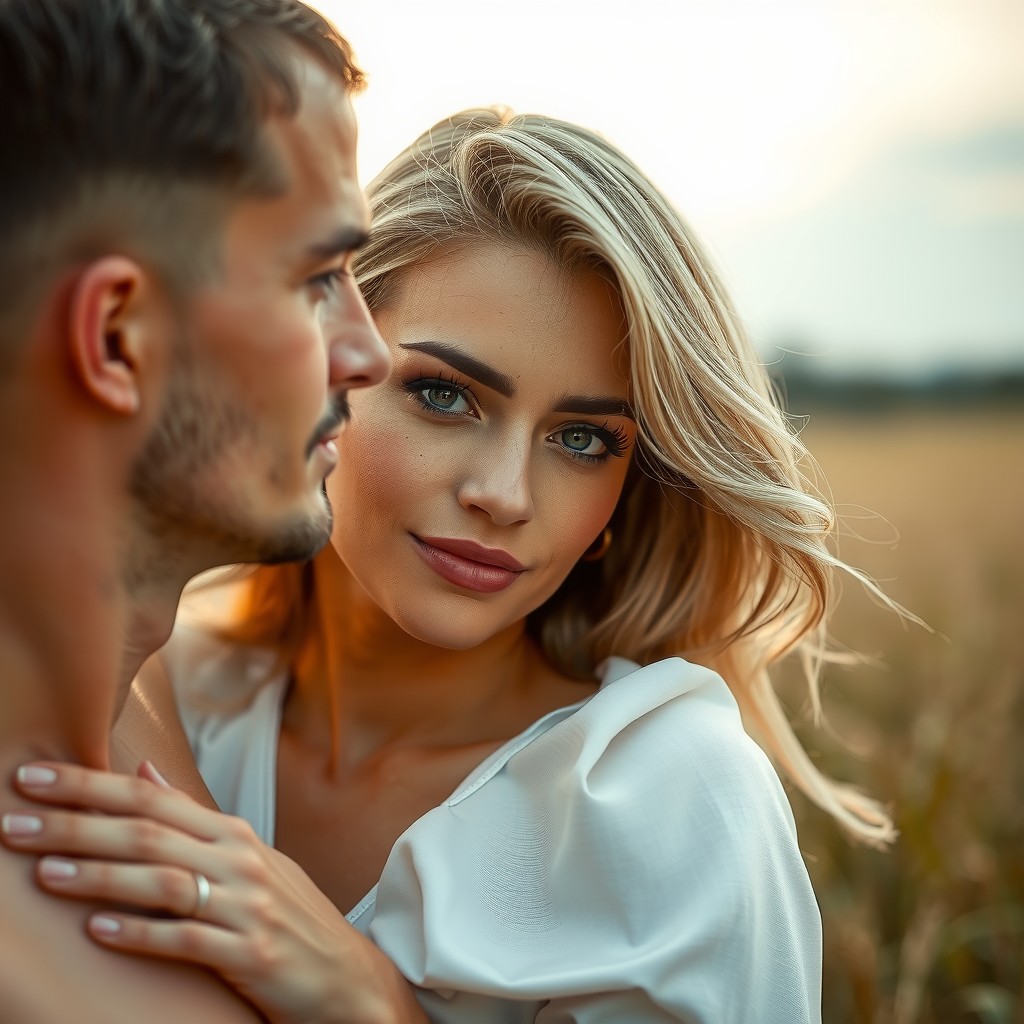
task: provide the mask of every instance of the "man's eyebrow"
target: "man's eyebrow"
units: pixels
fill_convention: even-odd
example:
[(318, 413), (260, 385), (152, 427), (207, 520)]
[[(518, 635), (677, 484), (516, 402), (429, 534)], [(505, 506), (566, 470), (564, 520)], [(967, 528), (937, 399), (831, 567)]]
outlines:
[(582, 396), (566, 395), (559, 399), (554, 411), (564, 413), (573, 413), (587, 415), (613, 415), (622, 416), (636, 422), (636, 416), (628, 401), (612, 397)]
[(404, 343), (399, 346), (404, 349), (419, 351), (435, 357), (505, 397), (512, 397), (516, 390), (512, 378), (462, 351), (457, 347), (449, 343), (434, 341), (426, 341), (414, 343)]
[(324, 261), (359, 249), (369, 241), (369, 232), (363, 228), (347, 227), (339, 230), (325, 240), (315, 243), (308, 248), (307, 252), (310, 258), (320, 261)]

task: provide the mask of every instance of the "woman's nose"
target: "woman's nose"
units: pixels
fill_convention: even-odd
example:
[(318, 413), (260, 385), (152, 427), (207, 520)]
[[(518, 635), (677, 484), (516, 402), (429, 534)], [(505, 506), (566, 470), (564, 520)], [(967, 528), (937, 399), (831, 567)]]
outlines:
[(476, 509), (483, 512), (497, 525), (511, 525), (528, 521), (534, 516), (534, 508), (530, 478), (529, 444), (517, 445), (486, 453), (472, 472), (465, 477), (459, 487), (459, 499), (461, 506), (469, 510)]

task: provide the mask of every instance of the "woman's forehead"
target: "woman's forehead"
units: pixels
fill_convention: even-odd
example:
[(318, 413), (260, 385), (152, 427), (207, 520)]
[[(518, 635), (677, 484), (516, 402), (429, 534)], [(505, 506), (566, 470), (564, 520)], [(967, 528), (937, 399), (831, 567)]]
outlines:
[(556, 388), (568, 380), (588, 382), (604, 391), (626, 386), (625, 321), (615, 289), (597, 272), (586, 270), (566, 271), (538, 250), (493, 243), (478, 243), (446, 252), (410, 270), (394, 303), (378, 315), (379, 326), (394, 346), (431, 340), (456, 346), (513, 378), (538, 378)]

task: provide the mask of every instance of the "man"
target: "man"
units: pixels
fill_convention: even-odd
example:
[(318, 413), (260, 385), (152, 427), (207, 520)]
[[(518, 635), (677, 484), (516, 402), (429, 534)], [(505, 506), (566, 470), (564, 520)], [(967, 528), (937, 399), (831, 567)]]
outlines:
[[(0, 0), (0, 404), (0, 475), (0, 809), (8, 835), (34, 828), (31, 814), (8, 781), (19, 764), (43, 758), (108, 768), (108, 733), (140, 661), (167, 638), (181, 589), (192, 575), (219, 563), (307, 558), (329, 537), (330, 515), (321, 484), (335, 461), (334, 440), (346, 415), (345, 390), (378, 382), (388, 361), (347, 267), (367, 231), (367, 213), (355, 172), (355, 124), (349, 94), (362, 83), (346, 44), (326, 21), (296, 0)], [(89, 907), (51, 900), (32, 885), (33, 860), (0, 848), (0, 1020), (20, 1023), (64, 1021), (243, 1021), (257, 1018), (211, 976), (184, 966), (110, 955), (82, 934)]]

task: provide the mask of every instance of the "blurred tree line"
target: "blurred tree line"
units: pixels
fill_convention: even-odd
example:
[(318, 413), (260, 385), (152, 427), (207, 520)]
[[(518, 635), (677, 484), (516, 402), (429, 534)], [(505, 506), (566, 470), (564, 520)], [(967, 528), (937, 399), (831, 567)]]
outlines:
[(792, 412), (802, 413), (815, 409), (826, 409), (844, 413), (902, 411), (937, 411), (961, 409), (983, 409), (995, 411), (1024, 409), (1024, 366), (985, 370), (946, 369), (929, 371), (915, 376), (895, 376), (890, 374), (857, 372), (843, 374), (819, 369), (815, 359), (788, 353), (772, 367), (772, 377), (784, 400), (785, 407)]

